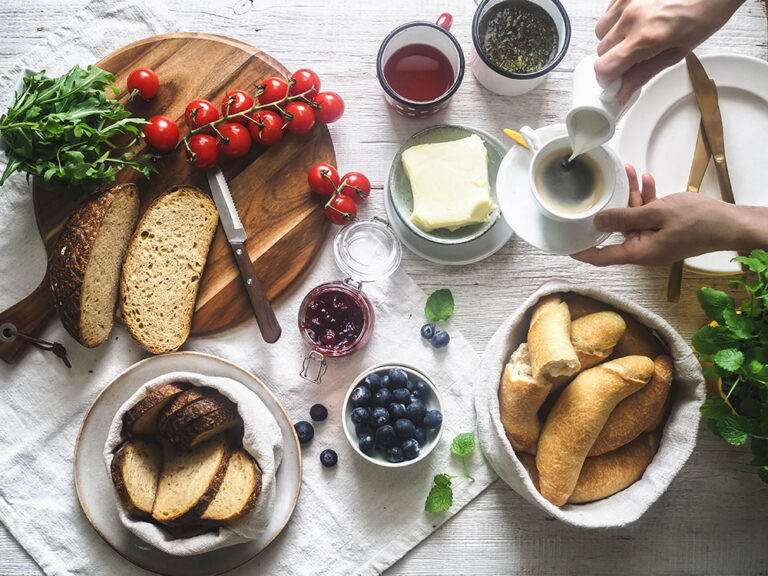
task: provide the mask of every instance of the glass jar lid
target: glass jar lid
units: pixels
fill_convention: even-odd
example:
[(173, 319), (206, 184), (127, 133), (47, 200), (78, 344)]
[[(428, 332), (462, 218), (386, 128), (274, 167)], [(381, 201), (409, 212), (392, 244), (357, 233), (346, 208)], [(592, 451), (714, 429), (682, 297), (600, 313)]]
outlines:
[(401, 245), (387, 221), (375, 216), (372, 220), (356, 221), (341, 228), (334, 239), (334, 253), (337, 265), (345, 275), (358, 282), (367, 282), (380, 280), (389, 277), (399, 266), (402, 254)]

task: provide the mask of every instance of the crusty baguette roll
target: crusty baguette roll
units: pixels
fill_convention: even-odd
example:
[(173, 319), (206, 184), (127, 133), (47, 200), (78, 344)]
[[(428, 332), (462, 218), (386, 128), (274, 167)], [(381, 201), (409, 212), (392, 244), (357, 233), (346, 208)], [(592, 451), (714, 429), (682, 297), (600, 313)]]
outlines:
[(501, 421), (511, 445), (514, 449), (535, 454), (536, 446), (541, 427), (538, 415), (538, 411), (551, 390), (552, 386), (547, 380), (533, 378), (527, 343), (522, 343), (512, 355), (505, 368), (499, 390), (499, 397)]
[(564, 384), (579, 371), (581, 367), (576, 353), (571, 342), (571, 320), (568, 306), (563, 302), (557, 293), (544, 298), (536, 305), (531, 319), (527, 340), (533, 375), (534, 378), (546, 378), (557, 388)]
[(645, 470), (653, 459), (659, 445), (660, 431), (643, 434), (631, 442), (613, 451), (597, 456), (587, 458), (582, 468), (577, 484), (568, 500), (569, 503), (585, 503), (608, 497), (626, 488), (641, 478)]
[(662, 345), (649, 329), (628, 314), (622, 314), (626, 324), (626, 331), (614, 348), (613, 356), (617, 358), (632, 355), (641, 355), (654, 359), (664, 352)]
[(571, 322), (571, 341), (577, 354), (582, 370), (589, 368), (601, 362), (610, 356), (615, 346), (626, 330), (626, 323), (618, 313), (611, 311), (602, 311), (583, 316)]
[(536, 464), (539, 472), (541, 492), (546, 499), (558, 506), (565, 504), (576, 485), (584, 460), (612, 411), (620, 401), (642, 388), (650, 380), (654, 370), (654, 363), (648, 357), (630, 356), (605, 363), (582, 372), (564, 389), (548, 416), (541, 433), (537, 448)]
[(637, 438), (641, 433), (651, 431), (658, 427), (663, 416), (673, 378), (673, 366), (671, 358), (665, 355), (659, 355), (654, 362), (654, 373), (650, 382), (640, 390), (620, 402), (612, 412), (589, 452), (589, 456), (594, 456), (615, 450)]
[(66, 330), (82, 345), (91, 348), (99, 345), (106, 340), (113, 326), (122, 264), (139, 214), (139, 193), (135, 184), (121, 184), (108, 188), (82, 206), (72, 215), (64, 226), (53, 250), (49, 264), (50, 280), (56, 309)]
[(572, 292), (567, 292), (562, 295), (563, 301), (568, 305), (572, 321), (584, 316), (604, 311), (615, 311), (615, 309), (608, 304), (580, 294)]

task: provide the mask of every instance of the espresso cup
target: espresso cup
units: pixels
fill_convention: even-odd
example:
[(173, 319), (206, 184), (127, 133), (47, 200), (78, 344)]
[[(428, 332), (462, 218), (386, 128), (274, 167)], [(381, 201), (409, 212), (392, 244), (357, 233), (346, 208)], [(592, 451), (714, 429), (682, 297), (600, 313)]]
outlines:
[(616, 184), (616, 167), (611, 156), (603, 146), (598, 147), (585, 154), (594, 163), (597, 179), (602, 182), (602, 188), (593, 203), (581, 210), (575, 211), (557, 208), (554, 203), (553, 198), (557, 196), (557, 191), (550, 191), (546, 193), (540, 189), (538, 181), (543, 162), (547, 161), (556, 151), (565, 149), (570, 152), (570, 142), (568, 136), (563, 136), (555, 138), (546, 142), (542, 142), (531, 128), (526, 126), (522, 128), (520, 132), (533, 155), (529, 168), (529, 180), (531, 191), (536, 201), (545, 215), (553, 220), (571, 222), (582, 221), (591, 219), (608, 204), (613, 195)]
[[(384, 92), (385, 100), (397, 113), (406, 117), (421, 118), (433, 115), (445, 107), (462, 82), (465, 66), (464, 55), (458, 42), (449, 31), (453, 20), (450, 14), (442, 13), (435, 24), (427, 22), (410, 22), (397, 27), (385, 38), (380, 47), (377, 58), (377, 76)], [(385, 74), (385, 67), (390, 58), (399, 50), (410, 45), (426, 45), (439, 51), (445, 57), (452, 67), (453, 80), (443, 93), (436, 97), (425, 101), (413, 100), (399, 93), (392, 87)]]

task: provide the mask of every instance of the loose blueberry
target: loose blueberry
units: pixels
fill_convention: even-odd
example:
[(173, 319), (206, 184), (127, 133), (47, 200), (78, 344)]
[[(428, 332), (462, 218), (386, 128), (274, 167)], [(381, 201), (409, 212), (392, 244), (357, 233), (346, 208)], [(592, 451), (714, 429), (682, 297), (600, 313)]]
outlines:
[(360, 424), (366, 424), (370, 421), (371, 415), (370, 410), (366, 407), (361, 406), (353, 409), (350, 416), (353, 423), (357, 425)]
[(390, 462), (395, 463), (399, 463), (404, 460), (404, 456), (403, 452), (401, 448), (397, 446), (392, 446), (387, 449), (386, 455), (386, 459)]
[(373, 398), (373, 403), (378, 406), (385, 406), (389, 404), (392, 400), (392, 395), (389, 389), (381, 388), (375, 392)]
[(366, 422), (365, 423), (357, 424), (355, 426), (355, 430), (358, 438), (365, 434), (372, 434), (373, 432), (372, 427), (371, 429), (370, 423)]
[(413, 436), (415, 429), (415, 425), (411, 420), (407, 419), (399, 419), (395, 421), (394, 428), (396, 433), (398, 437), (403, 438), (410, 438)]
[(370, 420), (372, 427), (376, 429), (386, 424), (390, 424), (390, 415), (387, 409), (383, 407), (377, 406), (371, 411), (371, 415)]
[(383, 388), (390, 389), (390, 391), (393, 387), (392, 384), (388, 375), (383, 375), (381, 376), (380, 377), (380, 387)]
[(416, 424), (421, 424), (423, 418), (426, 413), (426, 408), (422, 401), (417, 399), (413, 401), (407, 406), (406, 410), (406, 414), (408, 418), (412, 420)]
[(450, 336), (447, 332), (442, 330), (438, 330), (430, 341), (433, 347), (437, 349), (443, 348), (447, 346), (450, 341)]
[(310, 415), (313, 421), (323, 421), (327, 418), (328, 414), (327, 408), (321, 404), (314, 404), (310, 409)]
[(398, 388), (392, 391), (392, 395), (393, 401), (398, 403), (402, 403), (404, 404), (409, 403), (410, 396), (411, 394), (407, 388), (403, 387), (404, 388)]
[(401, 403), (396, 403), (394, 402), (389, 404), (388, 408), (387, 408), (391, 419), (394, 421), (398, 419), (406, 417), (406, 406)]
[(420, 427), (415, 427), (413, 438), (418, 441), (420, 446), (424, 445), (426, 441), (426, 432), (424, 428)]
[(442, 413), (438, 410), (430, 410), (424, 415), (423, 424), (424, 428), (429, 429), (439, 429), (442, 423), (443, 419)]
[(365, 454), (370, 454), (373, 450), (374, 445), (375, 443), (373, 434), (368, 433), (360, 436), (358, 445), (361, 452)]
[(350, 401), (354, 407), (365, 406), (369, 405), (371, 401), (371, 391), (367, 386), (361, 385), (354, 389), (350, 397)]
[(413, 387), (412, 394), (421, 399), (424, 400), (428, 398), (430, 391), (430, 387), (423, 381), (420, 380), (415, 383)]
[(381, 387), (381, 379), (378, 374), (372, 373), (374, 374), (370, 374), (366, 377), (364, 383), (373, 393)]
[(421, 327), (420, 333), (423, 338), (427, 340), (431, 340), (435, 333), (435, 328), (434, 324), (428, 323)]
[(294, 426), (297, 436), (299, 440), (300, 444), (307, 444), (313, 439), (314, 435), (314, 430), (313, 425), (306, 421), (300, 421), (296, 423), (295, 422)]
[(414, 387), (414, 381), (410, 379), (409, 379), (406, 385), (406, 389), (410, 392), (412, 392)]
[(321, 452), (320, 457), (321, 464), (325, 467), (329, 468), (334, 466), (338, 463), (338, 458), (337, 454), (334, 450), (330, 449), (326, 449)]
[(406, 372), (401, 368), (393, 368), (388, 372), (389, 380), (394, 388), (405, 387), (408, 381), (408, 376)]
[(417, 396), (412, 393), (409, 399), (409, 401), (406, 405), (406, 406), (414, 402), (418, 401), (423, 402), (423, 400)]
[(376, 444), (384, 447), (388, 447), (395, 443), (396, 439), (396, 434), (394, 428), (390, 425), (387, 424), (378, 428), (375, 434), (375, 438)]
[(411, 438), (402, 443), (401, 448), (405, 459), (410, 460), (414, 459), (419, 456), (420, 448), (420, 444), (415, 438)]

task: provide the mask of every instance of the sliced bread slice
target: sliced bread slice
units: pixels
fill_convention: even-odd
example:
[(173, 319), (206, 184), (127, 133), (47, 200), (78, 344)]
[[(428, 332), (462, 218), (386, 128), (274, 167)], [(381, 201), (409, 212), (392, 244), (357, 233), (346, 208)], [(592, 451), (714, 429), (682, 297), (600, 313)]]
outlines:
[(161, 435), (167, 435), (167, 429), (168, 425), (173, 419), (176, 413), (181, 410), (186, 406), (206, 396), (208, 390), (213, 390), (205, 387), (192, 387), (181, 394), (168, 403), (161, 412), (158, 418), (158, 430)]
[(116, 490), (126, 510), (131, 517), (138, 519), (151, 519), (162, 463), (162, 448), (158, 443), (143, 439), (133, 439), (122, 444), (114, 455), (111, 465), (111, 477)]
[(152, 513), (154, 519), (164, 524), (173, 525), (193, 523), (198, 520), (218, 492), (225, 476), (232, 449), (228, 441), (222, 435), (201, 444), (193, 451), (178, 454), (165, 463), (162, 470)]
[(236, 405), (218, 392), (213, 392), (196, 401), (188, 404), (169, 418), (165, 428), (165, 436), (175, 444), (179, 445), (179, 439), (184, 436), (186, 428), (195, 420), (201, 417), (223, 409), (234, 409), (236, 412)]
[(82, 346), (94, 347), (104, 342), (108, 337), (113, 325), (122, 265), (130, 239), (137, 222), (139, 210), (139, 193), (135, 184), (120, 184), (107, 189), (78, 209), (67, 221), (55, 245), (49, 267), (54, 303), (65, 328)]
[(180, 450), (190, 450), (199, 444), (213, 437), (231, 429), (242, 426), (243, 422), (238, 413), (236, 406), (232, 405), (201, 416), (191, 421), (177, 434), (169, 437), (170, 443)]
[(255, 507), (262, 488), (262, 474), (254, 459), (244, 450), (238, 449), (231, 455), (224, 480), (216, 496), (201, 517), (201, 523), (207, 524), (224, 525), (232, 524), (251, 511)]
[(123, 431), (129, 435), (152, 435), (158, 433), (158, 420), (159, 415), (166, 405), (172, 401), (183, 392), (189, 385), (185, 382), (175, 382), (162, 385), (148, 393), (127, 411), (123, 415)]
[(120, 291), (123, 318), (130, 333), (143, 348), (153, 353), (173, 352), (184, 343), (189, 334), (199, 285), (212, 239), (218, 223), (218, 213), (211, 198), (194, 186), (175, 186), (154, 201), (143, 215), (130, 242), (123, 267)]

